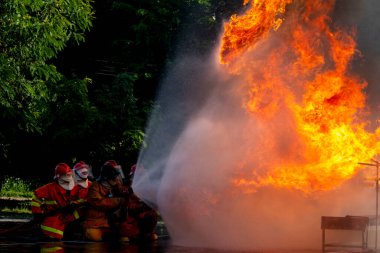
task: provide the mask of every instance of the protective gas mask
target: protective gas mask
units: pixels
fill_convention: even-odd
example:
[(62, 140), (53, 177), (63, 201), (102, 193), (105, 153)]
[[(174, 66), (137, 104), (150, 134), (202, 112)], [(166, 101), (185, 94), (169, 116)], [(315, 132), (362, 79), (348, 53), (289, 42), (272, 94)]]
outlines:
[(75, 185), (75, 183), (72, 174), (70, 173), (71, 174), (60, 175), (58, 178), (58, 183), (60, 186), (66, 190), (72, 190)]
[(89, 173), (88, 169), (82, 168), (84, 169), (74, 170), (74, 180), (76, 184), (84, 188), (88, 188), (88, 177)]

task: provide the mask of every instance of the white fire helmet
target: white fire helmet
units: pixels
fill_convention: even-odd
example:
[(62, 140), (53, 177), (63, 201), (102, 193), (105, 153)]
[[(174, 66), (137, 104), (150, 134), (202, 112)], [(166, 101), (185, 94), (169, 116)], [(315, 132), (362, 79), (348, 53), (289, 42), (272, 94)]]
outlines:
[(55, 170), (55, 174), (54, 179), (56, 179), (59, 185), (66, 190), (72, 190), (75, 185), (75, 184), (72, 171), (69, 166), (65, 163), (60, 163), (56, 165)]
[(81, 161), (77, 163), (76, 163), (73, 168), (74, 176), (74, 180), (76, 184), (84, 188), (87, 188), (88, 186), (88, 177), (92, 175), (91, 171), (91, 167), (89, 165), (82, 161)]

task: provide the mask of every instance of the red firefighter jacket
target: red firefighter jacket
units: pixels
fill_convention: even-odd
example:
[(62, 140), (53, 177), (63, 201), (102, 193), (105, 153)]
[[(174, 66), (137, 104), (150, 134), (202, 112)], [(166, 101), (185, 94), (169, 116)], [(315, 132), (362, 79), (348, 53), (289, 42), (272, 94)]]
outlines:
[(45, 214), (47, 215), (52, 212), (63, 208), (73, 203), (74, 202), (78, 202), (79, 198), (79, 189), (77, 185), (70, 191), (68, 191), (63, 188), (55, 181), (45, 185), (39, 188), (34, 191), (34, 195), (32, 199), (32, 213), (39, 214)]
[(83, 226), (85, 228), (94, 228), (109, 227), (110, 225), (108, 220), (111, 214), (116, 210), (121, 207), (122, 199), (118, 197), (114, 197), (112, 190), (98, 182), (93, 182), (89, 188), (87, 199), (89, 205), (87, 210), (87, 214), (84, 221)]
[(35, 190), (33, 196), (31, 205), (33, 214), (41, 214), (45, 217), (41, 225), (42, 232), (47, 236), (56, 238), (61, 239), (63, 236), (63, 232), (66, 225), (72, 221), (79, 218), (79, 213), (75, 210), (68, 210), (69, 206), (79, 201), (79, 188), (75, 185), (71, 191), (68, 191), (63, 188), (55, 181), (45, 185)]
[(89, 189), (92, 183), (90, 182), (88, 182), (88, 187), (86, 188), (79, 186), (81, 185), (76, 185), (76, 186), (78, 189), (77, 195), (78, 195), (77, 199), (73, 201), (73, 203), (78, 205), (79, 206), (83, 205), (87, 203), (87, 198)]
[(78, 185), (78, 199), (73, 201), (73, 204), (75, 204), (79, 207), (76, 209), (80, 217), (84, 217), (86, 210), (86, 209), (88, 206), (87, 200), (89, 187), (91, 186), (92, 182), (89, 181), (88, 183), (88, 187), (87, 188), (81, 187), (83, 186)]
[(80, 187), (82, 186), (78, 185), (79, 191), (79, 199), (81, 199), (81, 201), (85, 202), (87, 201), (88, 191), (92, 183), (90, 180), (88, 183), (88, 187), (86, 188)]

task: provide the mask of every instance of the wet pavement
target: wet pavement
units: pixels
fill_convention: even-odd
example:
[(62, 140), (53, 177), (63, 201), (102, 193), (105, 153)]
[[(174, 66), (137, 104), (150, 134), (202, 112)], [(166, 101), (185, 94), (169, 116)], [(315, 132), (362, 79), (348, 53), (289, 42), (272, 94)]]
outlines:
[[(116, 253), (322, 253), (322, 250), (275, 250), (239, 251), (215, 249), (196, 248), (176, 246), (171, 243), (170, 239), (166, 239), (160, 238), (159, 240), (152, 242), (137, 243), (101, 242), (70, 241), (58, 242), (19, 242), (3, 240), (0, 240), (0, 252), (3, 253), (13, 252), (22, 253), (97, 253), (105, 253), (109, 252)], [(376, 252), (374, 251), (352, 250), (338, 250), (334, 251), (329, 251), (329, 253), (341, 253), (364, 252)]]
[[(144, 241), (144, 242), (125, 243), (117, 242), (97, 242), (75, 241), (49, 242), (38, 241), (32, 234), (29, 234), (28, 230), (24, 230), (23, 236), (18, 236), (8, 237), (0, 234), (0, 253), (16, 252), (19, 253), (33, 253), (37, 252), (42, 253), (94, 253), (105, 253), (109, 252), (116, 253), (227, 253), (297, 253), (321, 253), (323, 250), (266, 250), (238, 251), (215, 249), (196, 248), (184, 247), (173, 245), (163, 223), (159, 223), (156, 230), (159, 236), (158, 241), (148, 242)], [(3, 222), (0, 222), (0, 231), (10, 226), (9, 224), (22, 226), (22, 222), (13, 220), (11, 223)], [(333, 252), (338, 253), (365, 252), (360, 250), (338, 250)]]
[(92, 252), (97, 253), (114, 252), (119, 253), (126, 252), (130, 253), (159, 252), (168, 252), (166, 249), (170, 243), (168, 234), (163, 222), (158, 222), (156, 229), (160, 240), (149, 242), (150, 241), (127, 243), (122, 243), (117, 241), (113, 242), (92, 242), (76, 240), (77, 241), (67, 241), (53, 242), (45, 241), (39, 237), (36, 229), (36, 225), (29, 220), (25, 219), (0, 219), (0, 253), (11, 252), (25, 253), (28, 252), (54, 253), (73, 252)]
[[(109, 243), (101, 242), (103, 243), (87, 242), (74, 242), (36, 243), (22, 243), (0, 242), (0, 253), (11, 252), (16, 252), (21, 253), (28, 252), (32, 253), (36, 252), (45, 253), (51, 252), (60, 253), (66, 252), (79, 253), (104, 253), (108, 252), (119, 253), (222, 253), (231, 252), (242, 253), (242, 251), (233, 251), (197, 248), (183, 247), (171, 245), (170, 240), (163, 240), (161, 239), (152, 243), (136, 244), (114, 243)], [(249, 253), (319, 253), (322, 251), (300, 251), (289, 250), (285, 251), (246, 251)]]
[(123, 253), (140, 253), (157, 252), (155, 253), (164, 252), (169, 252), (167, 249), (168, 245), (168, 241), (158, 241), (153, 243), (137, 244), (117, 243), (95, 242), (41, 242), (35, 243), (7, 242), (0, 242), (0, 252), (3, 253), (8, 252), (29, 253), (53, 253), (51, 252), (57, 253), (70, 252), (75, 253), (79, 252), (84, 253), (104, 253), (108, 252)]

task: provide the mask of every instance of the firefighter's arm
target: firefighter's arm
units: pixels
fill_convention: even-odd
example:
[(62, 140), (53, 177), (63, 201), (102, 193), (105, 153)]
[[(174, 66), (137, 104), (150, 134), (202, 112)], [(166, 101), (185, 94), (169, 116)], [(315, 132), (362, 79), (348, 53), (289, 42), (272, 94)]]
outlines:
[(33, 195), (31, 203), (31, 207), (33, 216), (33, 221), (37, 223), (41, 223), (44, 217), (44, 208), (43, 199), (37, 197), (36, 192), (34, 192)]
[(48, 184), (35, 190), (33, 196), (31, 206), (32, 204), (32, 212), (38, 214), (38, 213), (42, 214), (46, 214), (58, 208), (57, 202), (51, 198), (49, 193), (51, 190)]
[(31, 204), (32, 213), (35, 214), (42, 214), (43, 212), (44, 206), (43, 202), (44, 202), (42, 198), (37, 197), (36, 192), (34, 192), (33, 195), (32, 199)]
[(130, 194), (129, 199), (128, 207), (131, 211), (132, 210), (136, 211), (141, 209), (142, 205), (142, 203), (140, 199), (134, 194)]
[(71, 201), (69, 205), (69, 209), (70, 208), (73, 210), (87, 206), (87, 192), (85, 195), (81, 194), (81, 190), (79, 188), (75, 195)]
[(48, 187), (44, 186), (46, 187), (41, 187), (37, 189), (33, 192), (32, 202), (31, 203), (31, 207), (33, 215), (33, 218), (34, 222), (41, 223), (44, 218), (45, 217), (49, 215), (52, 210), (56, 209), (57, 203), (53, 200), (49, 200), (49, 193), (48, 195), (49, 190)]
[(57, 201), (52, 198), (51, 195), (52, 189), (51, 184), (49, 184), (35, 190), (34, 193), (32, 200), (32, 213), (38, 215), (40, 214), (44, 216), (50, 216), (55, 214), (59, 212), (65, 211), (68, 208), (70, 208), (70, 206), (60, 206)]
[(126, 205), (126, 201), (125, 198), (111, 198), (105, 197), (100, 194), (99, 187), (94, 186), (89, 189), (88, 196), (88, 200), (87, 200), (90, 205), (98, 208), (104, 210), (111, 210), (117, 208), (121, 206)]
[(81, 198), (77, 198), (79, 199), (73, 200), (70, 204), (70, 206), (77, 207), (81, 207), (86, 205), (87, 201), (87, 200)]

